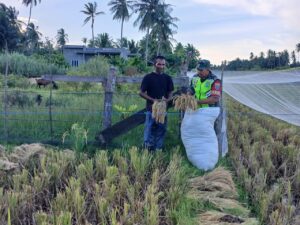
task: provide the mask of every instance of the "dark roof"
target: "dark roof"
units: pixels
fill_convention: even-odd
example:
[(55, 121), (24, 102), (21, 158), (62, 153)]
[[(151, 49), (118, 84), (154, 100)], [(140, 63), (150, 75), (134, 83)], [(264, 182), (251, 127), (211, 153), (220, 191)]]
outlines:
[(63, 48), (65, 49), (69, 49), (67, 48), (72, 49), (82, 49), (86, 46), (82, 45), (64, 45)]
[(104, 53), (111, 54), (122, 54), (120, 53), (124, 52), (128, 54), (130, 53), (128, 49), (122, 48), (96, 48), (94, 47), (92, 48), (79, 45), (66, 45), (65, 44), (64, 49), (78, 49), (80, 50), (75, 53), (80, 54), (106, 54)]

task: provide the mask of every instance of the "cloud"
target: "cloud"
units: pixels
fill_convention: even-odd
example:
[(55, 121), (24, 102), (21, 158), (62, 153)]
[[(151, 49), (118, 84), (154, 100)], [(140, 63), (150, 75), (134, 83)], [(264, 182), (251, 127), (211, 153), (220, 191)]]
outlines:
[[(28, 21), (28, 17), (26, 17), (18, 16), (18, 20), (23, 21), (21, 22), (27, 23)], [(33, 18), (32, 19), (31, 17), (30, 22), (37, 23), (38, 23), (38, 20)]]
[(265, 40), (252, 38), (245, 38), (237, 40), (227, 41), (225, 45), (225, 43), (216, 42), (212, 45), (210, 45), (199, 43), (195, 43), (195, 47), (199, 50), (202, 58), (206, 58), (211, 60), (215, 64), (220, 64), (224, 60), (230, 61), (235, 59), (238, 57), (241, 59), (249, 59), (250, 52), (254, 52), (254, 55), (258, 55), (262, 52), (266, 53), (270, 49), (277, 51), (282, 51), (286, 49), (290, 50), (295, 48), (294, 43), (298, 43), (295, 37), (290, 35), (280, 34), (282, 35), (276, 35), (270, 39)]
[(252, 15), (257, 15), (271, 17), (278, 18), (281, 23), (287, 28), (291, 28), (296, 29), (300, 31), (299, 21), (299, 17), (300, 1), (298, 0), (239, 0), (225, 0), (227, 1), (219, 0), (190, 0), (197, 4), (216, 5), (216, 6), (234, 8), (248, 13)]

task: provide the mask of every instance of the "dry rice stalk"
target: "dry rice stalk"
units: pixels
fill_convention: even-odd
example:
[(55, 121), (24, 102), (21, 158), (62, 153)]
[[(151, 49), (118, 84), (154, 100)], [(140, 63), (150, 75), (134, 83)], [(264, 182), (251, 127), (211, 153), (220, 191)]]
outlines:
[(178, 95), (173, 97), (173, 102), (175, 106), (175, 110), (179, 110), (184, 111), (191, 110), (193, 111), (197, 109), (198, 108), (197, 103), (197, 101), (194, 96), (193, 96), (189, 94), (181, 94), (179, 97)]
[(163, 124), (165, 122), (165, 118), (167, 105), (165, 101), (154, 101), (152, 108), (152, 118), (154, 118), (157, 123), (159, 123)]
[(237, 195), (236, 189), (233, 181), (230, 172), (221, 167), (218, 167), (213, 171), (201, 177), (198, 177), (190, 179), (190, 186), (193, 188), (204, 191), (220, 191), (224, 192), (229, 191), (236, 194), (233, 195)]
[(214, 205), (219, 211), (226, 212), (231, 212), (231, 213), (239, 216), (243, 216), (245, 217), (249, 216), (250, 212), (247, 208), (243, 207), (238, 201), (230, 199), (218, 198), (210, 198), (212, 199), (207, 199), (210, 203)]
[(191, 189), (191, 191), (189, 191), (188, 196), (190, 196), (190, 198), (195, 199), (201, 200), (205, 199), (218, 198), (237, 199), (237, 194), (230, 191), (200, 191), (196, 189)]
[(239, 224), (248, 225), (258, 225), (259, 223), (256, 219), (252, 218), (242, 218), (230, 215), (215, 211), (209, 211), (199, 215), (199, 224), (204, 225), (241, 225)]

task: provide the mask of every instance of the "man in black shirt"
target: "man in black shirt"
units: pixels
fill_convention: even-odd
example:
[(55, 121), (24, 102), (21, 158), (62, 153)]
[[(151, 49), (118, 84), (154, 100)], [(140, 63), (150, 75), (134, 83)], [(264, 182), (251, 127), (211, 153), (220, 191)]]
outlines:
[(152, 117), (152, 106), (154, 101), (163, 100), (167, 102), (172, 100), (172, 92), (174, 88), (173, 82), (170, 76), (164, 73), (164, 68), (166, 62), (164, 56), (157, 56), (154, 63), (155, 71), (144, 76), (141, 86), (140, 96), (147, 100), (146, 105), (147, 112), (146, 113), (146, 118), (144, 132), (144, 145), (148, 150), (162, 149), (165, 135), (166, 131), (167, 122), (167, 118), (165, 119), (165, 123), (163, 124), (156, 122)]

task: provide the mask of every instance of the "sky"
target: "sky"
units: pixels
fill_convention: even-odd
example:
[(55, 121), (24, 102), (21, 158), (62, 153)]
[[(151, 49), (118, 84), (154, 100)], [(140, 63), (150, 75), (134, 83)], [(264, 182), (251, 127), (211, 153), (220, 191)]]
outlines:
[[(219, 64), (225, 60), (229, 61), (237, 58), (248, 59), (252, 51), (256, 56), (262, 52), (266, 53), (270, 49), (277, 51), (282, 51), (286, 49), (290, 52), (296, 49), (296, 43), (300, 43), (300, 26), (299, 22), (300, 0), (165, 0), (165, 2), (173, 6), (172, 16), (176, 17), (180, 20), (177, 23), (178, 28), (173, 38), (184, 45), (189, 43), (194, 45), (200, 52), (200, 57), (209, 60), (214, 64)], [(95, 21), (94, 28), (95, 35), (106, 32), (115, 40), (120, 38), (121, 23), (118, 21), (113, 20), (108, 4), (109, 0), (42, 0), (39, 4), (32, 9), (32, 21), (38, 26), (38, 30), (43, 34), (43, 40), (46, 36), (55, 42), (55, 37), (58, 29), (63, 28), (68, 35), (69, 42), (66, 44), (83, 44), (81, 40), (84, 37), (91, 39), (92, 35), (90, 22), (83, 26), (83, 22), (86, 16), (80, 11), (84, 9), (84, 3), (97, 1), (98, 7), (98, 11), (102, 11), (106, 14), (97, 16)], [(133, 14), (132, 18), (124, 24), (124, 32), (123, 36), (136, 41), (140, 40), (146, 33), (138, 31), (138, 27), (132, 26), (137, 16)], [(22, 0), (0, 0), (0, 2), (16, 8), (19, 12), (19, 19), (27, 23), (29, 12), (29, 8), (22, 4)]]

